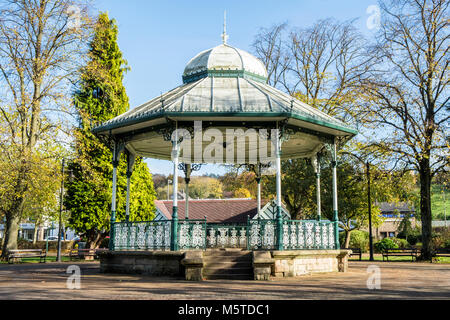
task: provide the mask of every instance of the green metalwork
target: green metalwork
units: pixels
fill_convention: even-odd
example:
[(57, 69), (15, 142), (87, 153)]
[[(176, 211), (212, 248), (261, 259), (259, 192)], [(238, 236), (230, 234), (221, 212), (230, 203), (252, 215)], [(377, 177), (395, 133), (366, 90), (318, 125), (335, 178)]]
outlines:
[(136, 222), (125, 222), (127, 221), (113, 223), (111, 228), (114, 236), (110, 240), (110, 250), (169, 250), (170, 248), (171, 236), (170, 238), (172, 222), (169, 220), (167, 221), (158, 221)]
[(203, 117), (212, 118), (216, 117), (223, 118), (224, 116), (229, 118), (236, 117), (249, 117), (268, 118), (272, 117), (291, 118), (316, 124), (325, 127), (345, 132), (354, 135), (358, 134), (358, 131), (351, 128), (325, 121), (316, 119), (310, 116), (305, 115), (301, 115), (295, 112), (236, 112), (234, 113), (230, 112), (190, 111), (176, 112), (171, 112), (163, 110), (154, 110), (135, 117), (98, 126), (92, 129), (92, 133), (98, 133), (110, 130), (128, 126), (146, 121), (163, 117)]
[(321, 221), (313, 220), (283, 220), (283, 250), (304, 250), (315, 249), (313, 250), (322, 249), (324, 250), (329, 249), (336, 249), (335, 232), (336, 225), (334, 222), (322, 220)]
[[(110, 250), (175, 250), (205, 250), (209, 248), (245, 248), (249, 250), (321, 250), (339, 249), (339, 243), (336, 237), (338, 230), (338, 223), (334, 221), (320, 220), (254, 219), (248, 219), (246, 224), (207, 223), (207, 219), (199, 220), (187, 220), (179, 221), (174, 229), (174, 220), (167, 220), (143, 222), (113, 222), (111, 230), (113, 236), (110, 240)], [(175, 229), (177, 236), (173, 236)], [(278, 226), (281, 221), (281, 227)]]
[(202, 220), (190, 220), (186, 219), (178, 222), (178, 247), (180, 250), (193, 249), (206, 249), (206, 229), (207, 231), (206, 219)]
[(202, 72), (198, 72), (194, 74), (185, 76), (182, 77), (183, 81), (185, 84), (197, 81), (204, 78), (208, 77), (216, 77), (221, 78), (219, 77), (233, 78), (237, 77), (250, 79), (253, 80), (265, 83), (267, 79), (265, 77), (243, 70), (214, 70), (206, 70)]
[(246, 225), (232, 224), (220, 224), (210, 223), (206, 225), (206, 242), (207, 240), (206, 246), (209, 248), (247, 248), (247, 230), (248, 230)]
[(178, 251), (178, 239), (177, 235), (178, 227), (178, 208), (179, 207), (175, 206), (173, 208), (173, 213), (171, 239), (171, 251)]
[(281, 206), (277, 206), (277, 248), (279, 250), (283, 250), (283, 221), (281, 213)]
[(115, 222), (116, 218), (116, 212), (114, 211), (111, 212), (110, 225), (110, 235), (109, 250), (114, 250), (114, 246), (113, 241), (114, 243), (113, 239), (115, 238), (114, 229)]

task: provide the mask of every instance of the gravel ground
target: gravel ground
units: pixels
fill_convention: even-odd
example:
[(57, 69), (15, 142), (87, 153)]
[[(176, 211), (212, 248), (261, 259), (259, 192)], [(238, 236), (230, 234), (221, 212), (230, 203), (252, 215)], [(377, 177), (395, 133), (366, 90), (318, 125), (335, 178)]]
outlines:
[[(450, 264), (441, 264), (398, 262), (381, 262), (351, 261), (349, 265), (349, 271), (345, 273), (337, 273), (317, 274), (294, 278), (276, 279), (269, 281), (244, 281), (212, 280), (200, 282), (189, 282), (179, 279), (133, 275), (103, 274), (99, 272), (99, 262), (78, 262), (81, 272), (80, 289), (69, 289), (66, 282), (71, 274), (65, 272), (72, 263), (61, 263), (0, 265), (0, 299), (93, 299), (108, 300), (131, 299), (135, 300), (146, 299), (169, 300), (186, 299), (191, 300), (244, 299), (286, 300), (292, 299), (450, 299)], [(380, 289), (367, 289), (367, 281), (371, 274), (366, 271), (371, 264), (378, 266), (381, 273)]]

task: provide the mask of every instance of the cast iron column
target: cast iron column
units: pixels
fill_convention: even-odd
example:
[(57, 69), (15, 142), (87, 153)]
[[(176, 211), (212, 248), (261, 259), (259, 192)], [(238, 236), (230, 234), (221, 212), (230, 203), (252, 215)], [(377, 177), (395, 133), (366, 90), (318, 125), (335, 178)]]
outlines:
[(277, 225), (277, 250), (283, 250), (283, 224), (281, 212), (281, 161), (280, 157), (281, 157), (280, 134), (279, 129), (277, 123), (277, 133), (275, 149), (276, 151), (276, 183), (277, 205), (277, 219), (276, 217)]
[(173, 201), (172, 224), (172, 228), (171, 251), (177, 251), (178, 249), (177, 230), (178, 232), (178, 169), (179, 161), (178, 156), (179, 148), (177, 131), (176, 130), (172, 136), (172, 147), (173, 145), (172, 156), (174, 165), (173, 182)]
[(335, 224), (335, 239), (336, 249), (340, 248), (339, 240), (338, 219), (338, 205), (337, 184), (337, 147), (336, 140), (335, 140), (332, 147), (333, 148), (332, 155), (333, 153), (332, 170), (332, 177), (333, 199), (333, 220)]

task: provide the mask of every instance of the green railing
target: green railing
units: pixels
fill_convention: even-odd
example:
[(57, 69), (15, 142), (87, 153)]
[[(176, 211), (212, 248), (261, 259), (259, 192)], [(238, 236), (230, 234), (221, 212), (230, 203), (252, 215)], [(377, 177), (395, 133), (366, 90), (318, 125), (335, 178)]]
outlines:
[(245, 225), (231, 224), (223, 224), (209, 223), (206, 227), (206, 243), (208, 248), (247, 248), (247, 232), (248, 226), (244, 224)]
[(339, 243), (336, 247), (335, 230), (337, 223), (331, 221), (303, 220), (283, 220), (283, 249), (286, 250), (313, 249), (339, 249)]
[(171, 238), (171, 220), (165, 221), (130, 222), (115, 222), (113, 225), (113, 229), (112, 246), (109, 247), (113, 250), (170, 250)]
[(282, 220), (280, 229), (278, 220), (248, 219), (247, 224), (225, 224), (209, 223), (205, 220), (179, 220), (177, 226), (177, 235), (171, 238), (172, 220), (141, 222), (114, 222), (112, 229), (112, 250), (170, 250), (173, 240), (179, 250), (217, 248), (245, 248), (249, 250), (269, 250), (340, 249), (337, 237), (337, 222), (324, 220)]

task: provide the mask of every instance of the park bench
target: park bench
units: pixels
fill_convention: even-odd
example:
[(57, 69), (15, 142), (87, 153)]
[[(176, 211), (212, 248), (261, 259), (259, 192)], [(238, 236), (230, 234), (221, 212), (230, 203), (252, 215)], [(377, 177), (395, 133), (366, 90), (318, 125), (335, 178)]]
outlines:
[(104, 249), (100, 248), (102, 249), (71, 249), (69, 252), (69, 257), (71, 262), (73, 258), (74, 259), (77, 259), (75, 258), (82, 259), (87, 257), (91, 257), (94, 259), (98, 259), (98, 254), (105, 251), (108, 251), (108, 249)]
[(434, 257), (450, 257), (450, 249), (448, 248), (439, 248), (435, 250), (433, 254)]
[(46, 257), (47, 253), (45, 250), (41, 249), (17, 249), (15, 250), (9, 250), (8, 255), (8, 263), (13, 263), (19, 259), (26, 258), (39, 257), (40, 259), (40, 263), (44, 262), (45, 264), (46, 260)]
[(386, 261), (390, 261), (388, 259), (389, 256), (411, 256), (412, 261), (414, 261), (414, 259), (417, 259), (419, 252), (417, 248), (409, 248), (407, 249), (387, 249), (382, 252), (383, 260), (383, 262), (386, 257)]
[(359, 256), (359, 259), (361, 262), (362, 258), (362, 252), (360, 248), (343, 248), (346, 250), (352, 250), (352, 254), (351, 252), (350, 257), (353, 256)]

